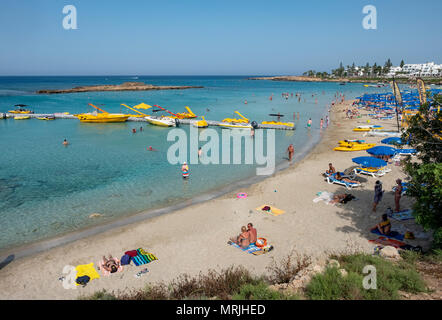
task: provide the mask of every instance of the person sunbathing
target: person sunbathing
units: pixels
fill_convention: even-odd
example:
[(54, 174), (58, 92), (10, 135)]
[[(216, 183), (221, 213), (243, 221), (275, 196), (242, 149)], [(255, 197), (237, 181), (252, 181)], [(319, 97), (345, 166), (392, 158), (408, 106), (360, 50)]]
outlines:
[(336, 194), (335, 196), (334, 194), (332, 201), (331, 199), (330, 204), (334, 204), (339, 203), (343, 200), (345, 199), (346, 195), (347, 194)]
[(108, 260), (104, 255), (103, 258), (103, 265), (102, 265), (105, 270), (110, 272), (113, 273), (117, 272), (119, 267), (119, 263), (110, 255)]
[(327, 174), (331, 174), (336, 173), (336, 169), (333, 167), (332, 163), (329, 163), (329, 169), (327, 170), (326, 171)]
[(349, 183), (360, 183), (357, 181), (346, 178), (342, 177), (340, 173), (338, 172), (337, 171), (335, 178), (340, 181), (348, 182)]
[(245, 226), (242, 226), (241, 229), (241, 233), (235, 238), (231, 238), (230, 240), (243, 248), (247, 248), (249, 246), (250, 242), (250, 233)]
[(391, 223), (389, 219), (387, 214), (383, 214), (382, 217), (382, 221), (379, 223), (374, 227), (370, 230), (374, 230), (378, 229), (381, 234), (387, 235), (390, 233), (391, 229)]
[(250, 237), (250, 243), (251, 245), (255, 245), (257, 240), (257, 232), (256, 228), (254, 228), (252, 223), (248, 223), (247, 228), (248, 233), (249, 231)]

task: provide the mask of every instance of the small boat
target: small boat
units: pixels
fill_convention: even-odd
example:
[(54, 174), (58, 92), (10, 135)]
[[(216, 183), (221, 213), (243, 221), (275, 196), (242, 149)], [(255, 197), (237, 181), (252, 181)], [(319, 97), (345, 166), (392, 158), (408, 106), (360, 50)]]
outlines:
[(102, 113), (95, 111), (91, 113), (76, 114), (73, 116), (76, 116), (81, 122), (90, 123), (111, 123), (124, 122), (128, 119), (130, 115), (125, 114), (109, 113), (89, 103), (91, 106), (102, 112)]
[(176, 122), (175, 119), (167, 116), (156, 117), (154, 116), (145, 116), (144, 118), (150, 123), (154, 125), (165, 127), (167, 127), (176, 126)]
[(198, 128), (207, 128), (208, 126), (208, 124), (204, 117), (205, 116), (202, 116), (202, 120), (197, 121), (192, 123), (192, 125)]
[(371, 148), (375, 146), (375, 144), (350, 144), (346, 145), (340, 145), (340, 146), (333, 149), (335, 151), (357, 151), (366, 150)]
[(37, 117), (37, 119), (42, 120), (55, 120), (55, 116), (46, 116), (42, 117)]
[(224, 123), (220, 123), (219, 126), (226, 128), (234, 128), (251, 129), (252, 127), (253, 126), (249, 123), (243, 123), (228, 122)]
[(261, 122), (261, 124), (265, 124), (281, 126), (292, 127), (294, 127), (294, 123), (290, 122), (273, 121), (265, 121)]
[(14, 106), (17, 107), (15, 110), (10, 110), (7, 112), (11, 113), (16, 114), (33, 114), (34, 112), (28, 109), (23, 108), (27, 106), (27, 105), (22, 104), (18, 104)]
[(277, 120), (267, 121), (262, 121), (261, 124), (266, 124), (270, 125), (283, 126), (290, 127), (290, 128), (294, 127), (294, 123), (290, 122), (282, 122), (281, 123), (280, 118), (285, 116), (279, 113), (277, 114), (269, 114), (269, 116), (277, 117)]
[(377, 130), (384, 129), (384, 127), (377, 125), (367, 125), (363, 126), (359, 126), (353, 129), (353, 131), (357, 132), (366, 131)]
[(245, 124), (249, 124), (250, 121), (237, 111), (233, 111), (241, 117), (241, 119), (231, 118), (226, 118), (221, 121), (224, 123), (234, 123)]
[(188, 119), (197, 118), (197, 115), (193, 113), (191, 109), (187, 106), (185, 106), (185, 108), (187, 111), (188, 112), (178, 113), (176, 114), (177, 118), (182, 119)]
[(14, 119), (17, 120), (21, 120), (30, 119), (30, 116), (15, 116)]

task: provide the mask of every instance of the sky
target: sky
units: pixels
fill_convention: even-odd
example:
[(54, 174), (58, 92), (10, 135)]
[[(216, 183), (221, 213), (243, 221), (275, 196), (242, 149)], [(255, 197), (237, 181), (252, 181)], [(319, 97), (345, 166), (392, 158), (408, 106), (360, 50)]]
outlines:
[[(389, 57), (395, 66), (403, 59), (407, 63), (442, 62), (441, 19), (442, 1), (438, 0), (266, 0), (183, 0), (133, 0), (129, 1), (99, 0), (0, 0), (0, 75), (298, 75), (308, 70), (327, 71), (337, 68), (341, 62), (345, 65), (361, 65), (377, 63), (383, 65)], [(75, 6), (77, 13), (77, 30), (67, 30), (63, 28), (63, 8), (66, 4)], [(377, 29), (365, 30), (362, 24), (364, 17), (363, 8), (367, 5), (375, 5), (377, 14)]]

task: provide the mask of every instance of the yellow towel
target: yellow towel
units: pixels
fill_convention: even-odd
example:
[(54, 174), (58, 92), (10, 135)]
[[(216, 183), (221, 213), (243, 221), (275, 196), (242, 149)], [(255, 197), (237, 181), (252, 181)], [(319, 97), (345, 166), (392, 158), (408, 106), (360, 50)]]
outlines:
[[(266, 213), (271, 214), (274, 216), (277, 216), (285, 213), (285, 211), (269, 205), (265, 205), (265, 204), (257, 208), (256, 209), (256, 210), (261, 211)], [(271, 212), (262, 210), (263, 206), (264, 207), (266, 206), (270, 207), (270, 211)]]
[[(77, 278), (83, 276), (89, 276), (91, 282), (91, 280), (100, 278), (99, 274), (98, 273), (95, 269), (93, 265), (95, 264), (93, 263), (88, 263), (90, 264), (80, 265), (76, 266), (77, 274)], [(76, 285), (80, 285), (78, 284), (76, 283)]]

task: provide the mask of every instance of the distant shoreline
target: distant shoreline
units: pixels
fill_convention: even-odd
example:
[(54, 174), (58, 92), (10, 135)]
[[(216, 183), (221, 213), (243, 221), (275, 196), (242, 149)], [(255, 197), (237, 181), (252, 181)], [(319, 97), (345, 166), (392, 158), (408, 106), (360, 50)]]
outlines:
[(109, 91), (137, 91), (160, 90), (178, 90), (198, 88), (203, 88), (203, 86), (157, 86), (140, 82), (125, 82), (119, 85), (101, 85), (81, 86), (69, 89), (39, 90), (35, 93), (40, 94), (60, 94), (71, 93), (86, 92)]
[[(388, 78), (340, 78), (326, 78), (303, 76), (267, 76), (263, 77), (251, 77), (246, 80), (260, 80), (283, 81), (306, 82), (324, 82), (355, 83), (373, 83), (388, 82), (392, 80)], [(432, 84), (437, 84), (442, 85), (442, 79), (438, 78), (432, 79), (423, 79), (425, 83)], [(415, 79), (401, 78), (395, 78), (396, 82), (401, 83), (415, 83), (416, 81)]]

